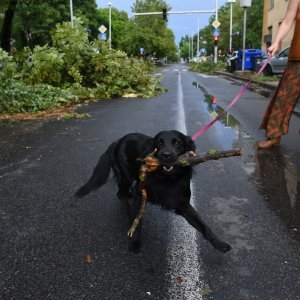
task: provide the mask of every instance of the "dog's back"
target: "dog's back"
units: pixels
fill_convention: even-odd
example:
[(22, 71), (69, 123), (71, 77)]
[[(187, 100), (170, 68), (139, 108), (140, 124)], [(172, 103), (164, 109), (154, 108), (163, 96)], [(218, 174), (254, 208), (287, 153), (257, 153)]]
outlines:
[(112, 169), (117, 180), (119, 188), (118, 195), (128, 193), (128, 191), (133, 182), (138, 179), (139, 168), (141, 164), (137, 159), (146, 156), (147, 150), (151, 148), (152, 144), (151, 145), (152, 138), (143, 134), (137, 133), (132, 133), (127, 135), (126, 135), (117, 141), (111, 144), (108, 148), (100, 157), (98, 162), (93, 171), (92, 175), (88, 181), (76, 192), (75, 196), (79, 197), (83, 197), (92, 191), (100, 187), (106, 183), (109, 177), (110, 171)]

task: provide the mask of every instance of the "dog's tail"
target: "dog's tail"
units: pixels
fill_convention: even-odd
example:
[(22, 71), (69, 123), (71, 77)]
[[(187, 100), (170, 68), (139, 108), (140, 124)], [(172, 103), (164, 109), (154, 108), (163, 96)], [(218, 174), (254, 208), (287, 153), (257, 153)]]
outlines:
[(93, 173), (89, 180), (81, 187), (79, 188), (75, 194), (75, 196), (80, 198), (83, 197), (93, 190), (97, 189), (98, 188), (106, 183), (109, 177), (110, 171), (112, 166), (111, 159), (112, 156), (115, 148), (116, 142), (112, 144), (111, 144), (106, 151), (106, 152), (101, 155), (97, 164), (93, 171)]

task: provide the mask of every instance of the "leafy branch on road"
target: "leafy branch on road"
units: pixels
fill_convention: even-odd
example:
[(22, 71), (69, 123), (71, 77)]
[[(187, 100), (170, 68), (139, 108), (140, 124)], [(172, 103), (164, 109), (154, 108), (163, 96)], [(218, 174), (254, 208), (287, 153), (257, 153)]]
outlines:
[(226, 63), (219, 61), (217, 64), (212, 61), (207, 61), (205, 62), (200, 63), (196, 62), (193, 62), (189, 63), (190, 70), (196, 72), (212, 74), (216, 71), (222, 70), (226, 69)]
[(88, 38), (88, 34), (80, 19), (76, 19), (73, 27), (67, 22), (57, 25), (55, 30), (51, 33), (53, 45), (35, 46), (33, 50), (25, 48), (23, 52), (13, 57), (8, 55), (4, 50), (0, 49), (0, 60), (1, 64), (0, 71), (0, 113), (9, 113), (26, 112), (35, 113), (42, 110), (51, 109), (64, 105), (74, 104), (85, 101), (95, 100), (100, 98), (107, 99), (133, 93), (139, 97), (148, 98), (155, 96), (162, 91), (159, 78), (155, 78), (151, 73), (153, 69), (152, 65), (127, 56), (124, 52), (107, 48), (106, 44), (97, 40), (90, 42)]

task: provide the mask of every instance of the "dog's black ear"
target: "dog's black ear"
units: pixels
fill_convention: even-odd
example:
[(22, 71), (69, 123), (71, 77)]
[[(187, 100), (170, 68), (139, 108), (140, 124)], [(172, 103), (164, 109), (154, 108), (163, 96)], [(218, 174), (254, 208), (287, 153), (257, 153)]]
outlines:
[(185, 143), (186, 147), (186, 151), (194, 151), (196, 150), (196, 146), (194, 142), (190, 136), (186, 136), (186, 140)]

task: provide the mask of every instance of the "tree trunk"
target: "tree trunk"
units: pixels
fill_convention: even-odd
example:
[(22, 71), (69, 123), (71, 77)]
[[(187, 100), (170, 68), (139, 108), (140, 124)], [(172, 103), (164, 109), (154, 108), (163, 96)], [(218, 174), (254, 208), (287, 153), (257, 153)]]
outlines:
[(13, 19), (18, 0), (9, 0), (7, 9), (5, 12), (3, 22), (1, 38), (1, 48), (8, 52), (9, 53), (11, 53), (11, 45), (12, 33), (12, 29)]

